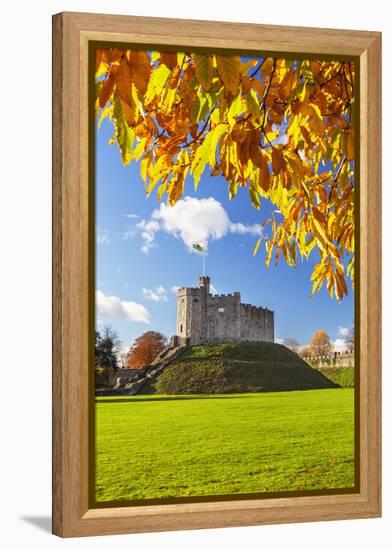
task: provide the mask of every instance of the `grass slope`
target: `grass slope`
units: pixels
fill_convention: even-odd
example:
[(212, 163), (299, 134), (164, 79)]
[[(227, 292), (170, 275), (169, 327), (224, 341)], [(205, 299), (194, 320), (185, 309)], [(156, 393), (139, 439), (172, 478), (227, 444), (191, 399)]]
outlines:
[(355, 387), (355, 367), (338, 367), (332, 366), (330, 367), (324, 367), (316, 369), (321, 373), (335, 383), (342, 387)]
[(214, 495), (351, 487), (354, 481), (354, 392), (351, 388), (331, 390), (259, 394), (178, 396), (146, 396), (98, 398), (96, 407), (96, 501), (125, 500), (166, 497)]
[(162, 394), (199, 394), (264, 392), (298, 390), (333, 388), (337, 385), (321, 373), (310, 367), (296, 354), (282, 345), (265, 342), (254, 342), (253, 343), (219, 344), (200, 346), (194, 346), (188, 349), (170, 365), (154, 380), (150, 382), (141, 389), (140, 393), (149, 394), (153, 393)]

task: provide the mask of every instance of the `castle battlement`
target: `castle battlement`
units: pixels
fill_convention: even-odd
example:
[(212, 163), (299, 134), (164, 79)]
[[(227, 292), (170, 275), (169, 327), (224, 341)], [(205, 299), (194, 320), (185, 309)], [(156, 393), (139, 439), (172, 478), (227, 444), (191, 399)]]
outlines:
[(210, 277), (204, 276), (199, 278), (199, 287), (191, 288), (184, 287), (177, 290), (177, 335), (179, 339), (189, 345), (204, 344), (216, 342), (261, 341), (274, 341), (274, 312), (266, 308), (249, 304), (240, 303), (241, 296), (239, 291), (228, 294), (210, 294)]

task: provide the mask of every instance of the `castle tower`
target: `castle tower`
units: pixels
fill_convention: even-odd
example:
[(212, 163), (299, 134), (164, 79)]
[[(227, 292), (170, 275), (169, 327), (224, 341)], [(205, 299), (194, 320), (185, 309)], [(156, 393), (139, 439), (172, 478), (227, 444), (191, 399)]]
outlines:
[(205, 289), (206, 294), (209, 294), (210, 292), (210, 277), (208, 276), (201, 276), (200, 278), (199, 276), (198, 283), (199, 287)]
[(177, 311), (176, 334), (182, 344), (191, 345), (202, 345), (217, 342), (263, 341), (274, 341), (274, 313), (266, 308), (241, 303), (240, 292), (222, 295), (211, 295), (210, 290), (210, 277), (201, 275), (198, 279), (198, 287), (192, 288), (180, 288), (177, 292)]
[(199, 287), (193, 288), (180, 288), (177, 292), (177, 314), (176, 333), (179, 337), (181, 342), (191, 345), (197, 345), (206, 343), (206, 318), (208, 295), (210, 287), (210, 277), (199, 277)]

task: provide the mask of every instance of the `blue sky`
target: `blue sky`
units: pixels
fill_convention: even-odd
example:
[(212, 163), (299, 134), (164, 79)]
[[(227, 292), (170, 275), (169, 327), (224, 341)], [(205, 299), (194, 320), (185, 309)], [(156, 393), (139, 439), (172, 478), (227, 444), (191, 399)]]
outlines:
[(282, 259), (277, 266), (264, 267), (265, 249), (263, 243), (257, 255), (253, 258), (253, 249), (259, 235), (259, 226), (275, 207), (264, 199), (260, 210), (255, 210), (251, 204), (247, 189), (243, 187), (233, 200), (229, 201), (227, 182), (220, 176), (210, 177), (206, 170), (195, 193), (191, 178), (186, 183), (184, 199), (174, 209), (158, 202), (156, 193), (147, 198), (138, 165), (122, 166), (118, 145), (108, 145), (113, 132), (111, 123), (106, 118), (96, 136), (96, 255), (97, 329), (109, 324), (115, 329), (122, 341), (124, 347), (128, 347), (136, 337), (148, 330), (157, 330), (168, 336), (175, 334), (176, 300), (174, 287), (196, 286), (198, 276), (202, 274), (202, 257), (190, 249), (191, 241), (203, 241), (208, 245), (205, 270), (218, 294), (241, 291), (242, 302), (267, 307), (275, 311), (275, 334), (277, 339), (293, 338), (306, 345), (316, 329), (323, 328), (339, 346), (347, 328), (354, 323), (354, 298), (350, 283), (348, 296), (339, 304), (323, 289), (310, 300), (311, 287), (310, 276), (318, 257), (313, 251), (311, 260), (299, 263), (297, 268), (288, 267)]

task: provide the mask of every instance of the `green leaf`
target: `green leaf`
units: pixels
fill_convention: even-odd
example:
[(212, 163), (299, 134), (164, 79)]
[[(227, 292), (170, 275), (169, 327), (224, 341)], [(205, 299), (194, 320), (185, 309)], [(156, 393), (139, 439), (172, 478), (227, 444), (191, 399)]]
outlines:
[(135, 137), (135, 133), (133, 129), (129, 127), (124, 117), (120, 101), (117, 97), (114, 101), (113, 115), (115, 122), (115, 127), (117, 142), (120, 149), (122, 160), (124, 165), (128, 165), (132, 159), (132, 151), (134, 143)]
[(191, 173), (193, 174), (194, 180), (195, 189), (197, 189), (200, 179), (208, 162), (210, 154), (211, 143), (213, 135), (213, 132), (208, 132), (206, 136), (202, 143), (198, 148), (193, 161)]
[(258, 193), (255, 185), (250, 185), (249, 190), (249, 194), (251, 199), (252, 205), (255, 207), (253, 208), (259, 209), (261, 206), (259, 195), (259, 193)]

